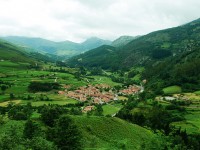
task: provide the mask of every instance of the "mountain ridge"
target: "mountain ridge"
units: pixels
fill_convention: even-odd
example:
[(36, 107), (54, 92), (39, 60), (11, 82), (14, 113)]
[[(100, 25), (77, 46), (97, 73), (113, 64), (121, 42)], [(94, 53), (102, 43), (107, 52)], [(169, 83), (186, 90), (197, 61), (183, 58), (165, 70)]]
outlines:
[(141, 36), (132, 36), (125, 35), (121, 36), (115, 40), (113, 41), (111, 45), (115, 47), (119, 47), (124, 46), (133, 40), (138, 38)]
[[(97, 60), (99, 63), (99, 67), (106, 69), (116, 68), (117, 69), (128, 68), (139, 65), (139, 66), (149, 64), (153, 64), (164, 59), (168, 57), (172, 57), (176, 55), (178, 55), (186, 50), (187, 45), (191, 43), (192, 40), (198, 40), (200, 27), (200, 22), (198, 18), (195, 22), (191, 22), (185, 25), (180, 26), (162, 30), (152, 32), (146, 35), (141, 36), (138, 38), (131, 41), (124, 46), (117, 48), (115, 52), (115, 56), (113, 58), (113, 54), (110, 55), (110, 57), (106, 57), (102, 56), (101, 60)], [(116, 62), (114, 66), (107, 67), (103, 66), (103, 62), (108, 61), (105, 59), (111, 59)], [(93, 53), (92, 59), (95, 59), (96, 55), (95, 54), (95, 49), (91, 50), (93, 51), (88, 51)], [(79, 63), (73, 59), (75, 58), (71, 58), (68, 62)], [(90, 57), (89, 56), (85, 62), (89, 62)], [(78, 55), (80, 56), (76, 56), (76, 58), (85, 56), (83, 55)], [(118, 60), (113, 59), (117, 56)], [(92, 65), (91, 63), (89, 67), (93, 66)], [(84, 63), (81, 65), (85, 65)]]
[(112, 42), (108, 40), (105, 40), (95, 37), (90, 38), (81, 43), (78, 43), (67, 40), (66, 41), (56, 42), (49, 40), (44, 39), (42, 38), (38, 38), (15, 36), (8, 36), (6, 37), (1, 37), (1, 38), (18, 46), (27, 48), (30, 51), (36, 51), (42, 53), (47, 53), (61, 55), (67, 55), (72, 56), (87, 51), (87, 50), (95, 48), (105, 44), (109, 44)]
[[(73, 66), (73, 65), (89, 67), (101, 67), (101, 68), (113, 71), (127, 71), (134, 67), (144, 67), (145, 71), (141, 74), (143, 79), (147, 79), (149, 88), (155, 91), (159, 91), (161, 94), (163, 88), (169, 86), (177, 85), (182, 87), (183, 91), (189, 92), (194, 91), (200, 89), (200, 68), (199, 70), (200, 62), (200, 44), (199, 40), (200, 36), (200, 18), (184, 25), (163, 30), (156, 31), (140, 37), (130, 42), (124, 46), (116, 48), (111, 53), (106, 53), (107, 47), (101, 47), (101, 52), (99, 55), (99, 48), (97, 48), (87, 52), (87, 54), (79, 55), (68, 60), (68, 64)], [(76, 61), (82, 59), (82, 62)]]

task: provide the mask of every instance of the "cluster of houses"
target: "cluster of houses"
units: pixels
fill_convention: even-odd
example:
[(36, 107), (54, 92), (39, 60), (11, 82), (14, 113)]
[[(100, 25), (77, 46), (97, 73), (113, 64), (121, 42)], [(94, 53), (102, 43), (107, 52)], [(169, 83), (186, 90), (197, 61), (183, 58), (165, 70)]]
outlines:
[(66, 94), (66, 96), (77, 100), (83, 102), (87, 101), (91, 101), (95, 104), (100, 104), (107, 103), (113, 100), (118, 100), (117, 95), (118, 94), (115, 94), (110, 90), (106, 92), (105, 89), (110, 88), (109, 86), (105, 85), (95, 85), (97, 86), (87, 85), (89, 86), (80, 87), (79, 89), (72, 91), (68, 91)]
[[(103, 84), (100, 84), (96, 85), (91, 85), (80, 87), (76, 90), (72, 91), (68, 91), (69, 86), (64, 86), (65, 90), (66, 91), (59, 91), (58, 94), (64, 95), (71, 98), (75, 99), (81, 102), (85, 102), (86, 101), (90, 102), (94, 104), (99, 104), (108, 103), (111, 101), (118, 100), (118, 94), (128, 95), (133, 94), (135, 94), (141, 91), (141, 87), (140, 86), (132, 85), (128, 87), (125, 89), (119, 91), (119, 93), (113, 92), (113, 91), (109, 85)], [(92, 110), (93, 108), (94, 110), (94, 106), (88, 106), (83, 109), (83, 112), (87, 112)]]
[(134, 85), (131, 85), (127, 88), (119, 91), (120, 94), (127, 95), (136, 94), (140, 92), (141, 92), (142, 88), (142, 87)]
[(94, 110), (95, 107), (93, 106), (85, 106), (87, 107), (83, 108), (82, 112), (85, 113), (89, 112), (90, 111)]
[(139, 93), (141, 90), (141, 86), (131, 85), (125, 89), (119, 91), (119, 93), (116, 93), (112, 91), (110, 86), (105, 84), (99, 84), (97, 85), (91, 85), (80, 87), (79, 89), (72, 91), (68, 91), (67, 89), (71, 86), (64, 85), (66, 86), (63, 87), (67, 90), (64, 91), (59, 91), (58, 93), (66, 96), (77, 100), (82, 102), (89, 101), (93, 101), (94, 104), (100, 104), (107, 103), (113, 100), (118, 100), (118, 94), (128, 95), (135, 94)]

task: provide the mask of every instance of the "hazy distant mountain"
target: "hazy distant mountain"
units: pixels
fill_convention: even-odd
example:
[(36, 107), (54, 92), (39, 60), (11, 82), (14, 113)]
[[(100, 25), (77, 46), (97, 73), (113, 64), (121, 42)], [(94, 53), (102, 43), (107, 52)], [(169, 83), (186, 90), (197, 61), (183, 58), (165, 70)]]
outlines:
[(1, 38), (14, 44), (18, 46), (23, 47), (30, 51), (35, 51), (45, 53), (47, 53), (59, 55), (66, 55), (71, 56), (76, 55), (91, 49), (96, 48), (102, 45), (109, 44), (111, 44), (111, 41), (101, 39), (94, 37), (91, 38), (81, 43), (77, 43), (69, 41), (57, 42), (52, 41), (40, 38), (34, 38), (15, 36), (9, 36), (7, 37), (1, 37)]
[(104, 40), (96, 37), (93, 37), (88, 39), (82, 43), (81, 42), (81, 46), (82, 46), (86, 49), (93, 49), (103, 45), (110, 45), (112, 42), (108, 40)]
[(111, 45), (115, 47), (119, 47), (123, 46), (127, 44), (133, 40), (138, 38), (141, 36), (128, 36), (124, 35), (126, 36), (121, 36), (115, 40), (113, 41)]
[(16, 63), (20, 62), (33, 64), (42, 60), (43, 61), (47, 61), (47, 62), (51, 61), (55, 61), (56, 59), (56, 57), (54, 56), (49, 56), (34, 52), (30, 52), (30, 53), (25, 51), (24, 48), (20, 47), (19, 47), (1, 39), (0, 40), (0, 59), (1, 61), (8, 60), (13, 62)]

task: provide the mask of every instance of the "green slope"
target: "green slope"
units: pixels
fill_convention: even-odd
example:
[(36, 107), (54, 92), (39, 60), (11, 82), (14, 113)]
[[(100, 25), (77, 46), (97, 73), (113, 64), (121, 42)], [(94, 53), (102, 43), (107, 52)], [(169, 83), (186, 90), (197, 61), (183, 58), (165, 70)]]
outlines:
[(120, 47), (124, 46), (133, 40), (138, 38), (141, 36), (133, 36), (135, 37), (131, 36), (121, 36), (112, 42), (112, 46), (116, 47)]
[[(200, 40), (199, 42), (200, 34), (200, 18), (194, 21), (184, 25), (164, 30), (154, 32), (140, 37), (130, 42), (126, 45), (116, 49), (111, 52), (106, 52), (107, 47), (100, 47), (87, 52), (87, 53), (77, 56), (69, 60), (69, 64), (78, 65), (83, 65), (89, 67), (94, 66), (101, 67), (104, 69), (111, 69), (116, 70), (123, 69), (129, 69), (132, 67), (136, 67), (141, 66), (145, 68), (142, 78), (148, 79), (148, 85), (154, 90), (160, 91), (164, 88), (168, 86), (178, 85), (182, 87), (183, 91), (195, 91), (200, 89)], [(82, 60), (81, 62), (78, 60)]]
[[(117, 69), (127, 68), (131, 68), (133, 66), (145, 66), (150, 64), (153, 65), (159, 61), (165, 60), (166, 58), (179, 56), (181, 54), (190, 50), (193, 45), (193, 43), (198, 41), (200, 36), (200, 19), (195, 21), (194, 21), (185, 25), (177, 27), (159, 31), (153, 32), (149, 34), (140, 37), (130, 42), (124, 46), (117, 48), (115, 52), (110, 54), (104, 53), (106, 54), (101, 54), (101, 58), (99, 58), (99, 48), (88, 51), (94, 54), (89, 56), (88, 53), (83, 54), (76, 57), (76, 61), (72, 59), (68, 61), (74, 64), (79, 64), (78, 60), (82, 58), (86, 58), (82, 64), (83, 65), (88, 66), (92, 66), (94, 63), (89, 61), (92, 59), (96, 60), (96, 65), (100, 66), (105, 69), (109, 69), (113, 67)], [(108, 67), (104, 62), (108, 62), (108, 59), (112, 61)], [(101, 47), (102, 51), (105, 51), (106, 48)]]
[(31, 63), (34, 61), (29, 55), (28, 57), (28, 53), (26, 53), (21, 49), (20, 48), (9, 43), (2, 40), (0, 40), (0, 58), (3, 62), (3, 60), (8, 60), (14, 62), (26, 62)]
[[(95, 67), (102, 66), (107, 68), (111, 66), (114, 66), (118, 60), (118, 54), (117, 56), (115, 52), (116, 48), (115, 47), (106, 45), (104, 45), (97, 48), (86, 52), (80, 55), (74, 57), (70, 59), (69, 58), (68, 64), (73, 65), (71, 66), (76, 66), (76, 65), (80, 66)], [(110, 57), (115, 58), (115, 60), (111, 59), (110, 58)], [(102, 61), (103, 60), (105, 61)]]
[(142, 144), (155, 138), (155, 136), (152, 132), (137, 125), (131, 124), (118, 118), (97, 117), (91, 116), (92, 117), (75, 116), (73, 117), (76, 123), (81, 129), (83, 133), (84, 141), (84, 142), (86, 149), (124, 149), (122, 148), (131, 149), (139, 149)]
[[(131, 124), (118, 118), (94, 117), (96, 116), (87, 117), (85, 116), (71, 116), (72, 118), (80, 129), (82, 133), (83, 138), (82, 139), (83, 141), (83, 145), (85, 150), (89, 149), (102, 150), (118, 150), (122, 149), (133, 150), (138, 150), (138, 149), (142, 150), (142, 148), (141, 148), (144, 144), (147, 145), (152, 141), (156, 144), (156, 140), (158, 140), (158, 137), (150, 131), (141, 127), (137, 125)], [(1, 136), (8, 132), (8, 131), (12, 126), (16, 127), (17, 133), (18, 135), (22, 136), (23, 132), (24, 126), (25, 121), (23, 121), (9, 120), (4, 118), (5, 122), (6, 123), (0, 125), (0, 136)]]
[(0, 39), (0, 59), (1, 61), (5, 60), (10, 61), (14, 63), (19, 62), (32, 64), (36, 62), (41, 61), (51, 62), (56, 60), (60, 58), (54, 55), (46, 55), (36, 52), (30, 52), (26, 51), (26, 48), (24, 48), (14, 45), (13, 44), (6, 41)]

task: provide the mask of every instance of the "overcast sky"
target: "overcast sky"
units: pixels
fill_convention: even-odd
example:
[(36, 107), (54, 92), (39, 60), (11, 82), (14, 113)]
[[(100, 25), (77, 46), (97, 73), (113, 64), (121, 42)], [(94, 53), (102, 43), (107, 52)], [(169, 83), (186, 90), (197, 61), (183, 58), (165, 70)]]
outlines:
[(13, 35), (17, 36), (40, 37), (56, 41), (73, 40), (71, 41), (80, 42), (90, 37), (94, 36), (106, 39), (113, 40), (122, 35), (131, 35), (133, 36), (146, 34), (153, 31), (181, 25), (196, 19), (200, 17), (200, 0), (0, 0), (0, 36), (9, 36)]

